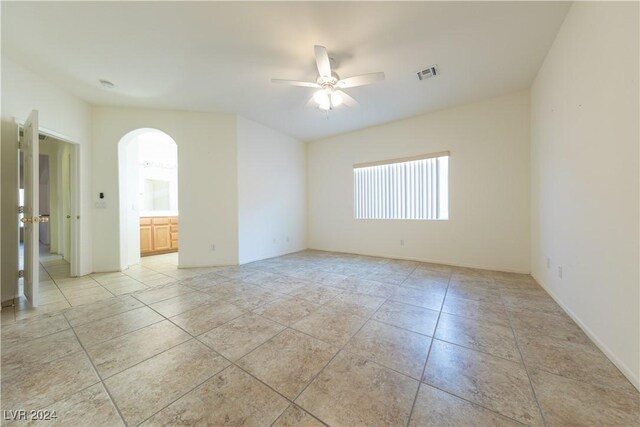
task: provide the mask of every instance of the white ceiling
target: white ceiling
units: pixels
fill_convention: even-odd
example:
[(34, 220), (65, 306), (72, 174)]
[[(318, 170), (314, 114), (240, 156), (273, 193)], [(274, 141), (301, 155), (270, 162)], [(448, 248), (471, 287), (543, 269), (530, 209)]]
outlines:
[[(303, 140), (311, 140), (522, 89), (530, 85), (571, 4), (563, 2), (239, 2), (2, 2), (2, 53), (93, 104), (162, 108), (239, 114)], [(359, 108), (339, 107), (327, 116), (306, 104), (313, 93), (312, 88), (291, 87), (269, 83), (271, 78), (315, 81), (317, 74), (313, 57), (313, 44), (324, 44), (335, 61), (341, 77), (384, 70), (387, 79), (380, 83), (347, 91), (362, 104)], [(437, 63), (442, 74), (434, 79), (418, 81), (416, 71)], [(108, 91), (97, 82), (101, 78), (113, 81), (117, 88)]]

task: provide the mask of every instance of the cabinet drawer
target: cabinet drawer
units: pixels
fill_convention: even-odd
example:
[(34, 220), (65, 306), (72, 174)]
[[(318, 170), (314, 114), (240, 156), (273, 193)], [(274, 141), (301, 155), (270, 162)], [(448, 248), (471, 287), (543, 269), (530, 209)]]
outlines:
[(178, 217), (172, 217), (170, 218), (171, 224), (176, 224), (177, 226), (178, 222)]
[(151, 225), (152, 221), (151, 218), (140, 218), (140, 225)]
[(153, 218), (153, 224), (156, 225), (168, 225), (169, 223), (169, 218), (165, 218)]

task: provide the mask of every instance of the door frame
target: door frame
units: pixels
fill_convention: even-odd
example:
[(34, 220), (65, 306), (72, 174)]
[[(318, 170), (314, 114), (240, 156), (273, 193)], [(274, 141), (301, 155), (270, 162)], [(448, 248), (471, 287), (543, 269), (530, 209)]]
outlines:
[[(81, 151), (82, 147), (80, 143), (72, 138), (47, 128), (39, 126), (38, 133), (45, 135), (69, 144), (70, 148), (70, 176), (69, 180), (71, 197), (70, 204), (71, 202), (70, 253), (70, 275), (75, 278), (80, 274), (82, 262), (85, 261), (83, 253), (80, 249), (81, 235), (80, 219), (81, 209), (80, 199), (82, 183), (79, 179), (81, 163)], [(17, 137), (20, 138), (20, 132), (23, 128), (26, 120), (14, 118), (17, 128)]]

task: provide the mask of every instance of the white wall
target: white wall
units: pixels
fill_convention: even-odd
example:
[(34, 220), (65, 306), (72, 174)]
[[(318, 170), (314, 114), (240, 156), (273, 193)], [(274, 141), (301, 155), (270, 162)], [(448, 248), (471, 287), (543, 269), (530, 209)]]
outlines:
[(17, 267), (18, 263), (17, 250), (18, 243), (17, 224), (18, 187), (17, 178), (17, 132), (13, 119), (24, 121), (33, 109), (39, 110), (40, 128), (65, 137), (79, 144), (80, 152), (80, 212), (80, 236), (83, 252), (79, 269), (80, 274), (91, 273), (91, 219), (89, 213), (91, 150), (91, 109), (88, 104), (2, 56), (2, 100), (2, 140), (1, 144), (2, 156), (1, 178), (2, 184), (1, 220), (2, 230), (2, 259), (1, 264), (2, 302), (13, 298), (17, 283)]
[[(73, 221), (74, 215), (71, 208), (72, 202), (72, 196), (73, 180), (71, 172), (72, 156), (72, 146), (69, 144), (61, 144), (60, 161), (61, 176), (62, 212), (65, 219), (62, 223), (62, 239), (63, 243), (62, 248), (63, 258), (71, 263), (72, 252), (71, 245), (72, 238), (71, 231), (71, 221)], [(66, 214), (70, 214), (71, 218), (66, 221)], [(85, 248), (81, 246), (79, 249), (82, 252)], [(90, 272), (93, 270), (88, 270), (85, 274)]]
[[(309, 248), (402, 258), (509, 271), (529, 272), (530, 253), (529, 224), (529, 96), (525, 91), (477, 103), (435, 112), (310, 143), (308, 147), (308, 194)], [(449, 221), (353, 220), (353, 164), (431, 153), (450, 150), (449, 171)]]
[[(58, 165), (59, 147), (58, 141), (49, 138), (45, 141), (41, 141), (39, 145), (39, 151), (40, 155), (46, 155), (49, 160), (49, 200), (46, 202), (49, 209), (50, 216), (48, 226), (49, 230), (49, 242), (51, 253), (57, 252), (58, 242), (59, 209), (58, 198), (59, 176), (58, 178), (59, 169)], [(41, 194), (40, 208), (42, 213), (44, 207)]]
[(120, 262), (123, 269), (140, 262), (140, 209), (139, 186), (139, 145), (137, 131), (124, 137), (118, 145), (119, 165), (119, 179), (120, 235)]
[[(141, 128), (151, 128), (161, 130), (173, 138), (178, 145), (179, 201), (180, 221), (179, 244), (179, 265), (184, 267), (237, 264), (238, 258), (237, 232), (238, 228), (237, 172), (236, 119), (233, 115), (127, 108), (97, 107), (93, 109), (93, 202), (97, 201), (99, 192), (105, 192), (106, 208), (100, 209), (92, 206), (94, 245), (94, 271), (112, 271), (120, 269), (118, 158), (118, 143), (122, 137), (131, 131)], [(216, 251), (209, 250), (212, 244), (216, 245)]]
[(305, 157), (306, 151), (304, 143), (264, 126), (239, 116), (237, 122), (238, 154), (238, 182), (239, 230), (239, 263), (244, 263), (260, 259), (277, 256), (306, 248), (306, 161)]
[[(532, 129), (532, 269), (534, 276), (569, 313), (638, 388), (640, 384), (640, 328), (639, 177), (638, 40), (638, 2), (576, 2), (572, 7), (532, 87), (531, 121)], [(563, 269), (562, 279), (557, 275), (560, 265)], [(546, 268), (547, 257), (552, 267)]]
[[(49, 155), (42, 154), (39, 150), (39, 204), (38, 204), (41, 215), (50, 215), (50, 188), (52, 187), (50, 177)], [(39, 242), (46, 245), (50, 245), (51, 236), (50, 235), (50, 222), (38, 224), (39, 230)], [(42, 142), (38, 145), (42, 146)]]
[[(68, 244), (66, 236), (70, 234), (66, 215), (69, 211), (70, 202), (69, 198), (70, 190), (69, 186), (70, 182), (68, 157), (70, 145), (61, 141), (49, 137), (45, 140), (40, 142), (39, 146), (40, 154), (47, 154), (49, 158), (50, 179), (49, 194), (50, 198), (49, 203), (50, 211), (49, 230), (51, 239), (50, 242), (50, 249), (51, 253), (55, 253), (64, 254), (64, 247)], [(42, 213), (44, 210), (41, 199), (40, 209)]]

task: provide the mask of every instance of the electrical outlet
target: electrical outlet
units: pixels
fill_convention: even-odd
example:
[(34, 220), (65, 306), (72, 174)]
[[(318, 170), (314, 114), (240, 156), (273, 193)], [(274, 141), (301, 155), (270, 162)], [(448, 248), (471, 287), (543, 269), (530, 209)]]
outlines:
[(216, 245), (215, 244), (211, 244), (210, 246), (210, 250), (213, 251), (217, 250), (216, 249)]
[(558, 275), (561, 280), (563, 277), (563, 268), (564, 267), (560, 266), (558, 268)]
[(286, 236), (286, 241), (287, 243), (291, 241), (290, 240), (289, 236)]
[(546, 264), (548, 270), (551, 266), (551, 263), (550, 258), (548, 258), (546, 260)]
[(404, 239), (401, 239), (400, 241), (400, 245), (403, 246), (404, 246)]
[(273, 239), (273, 244), (276, 244), (276, 238)]

